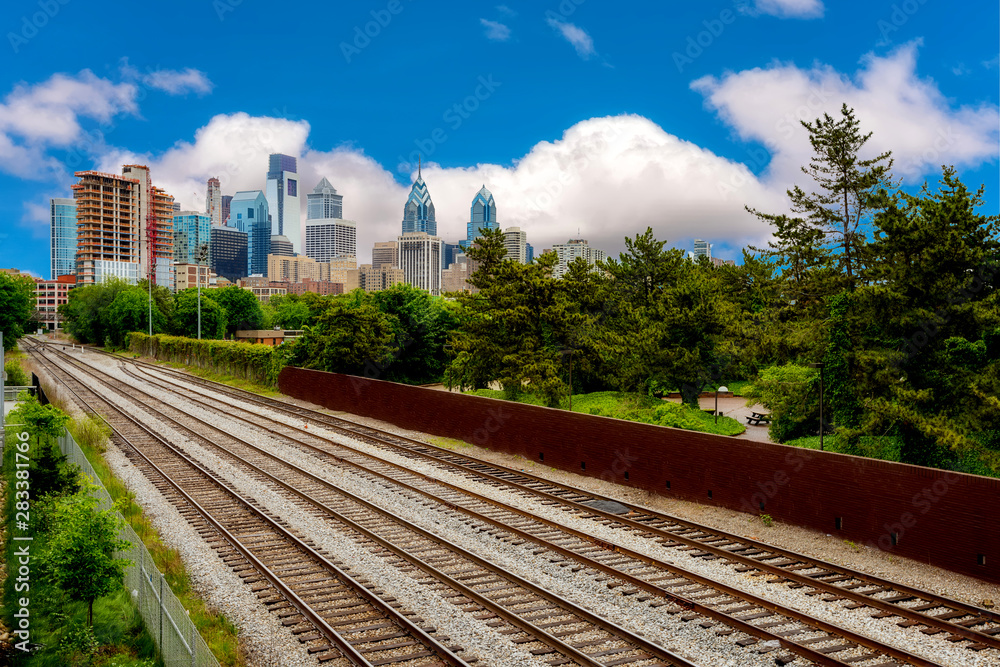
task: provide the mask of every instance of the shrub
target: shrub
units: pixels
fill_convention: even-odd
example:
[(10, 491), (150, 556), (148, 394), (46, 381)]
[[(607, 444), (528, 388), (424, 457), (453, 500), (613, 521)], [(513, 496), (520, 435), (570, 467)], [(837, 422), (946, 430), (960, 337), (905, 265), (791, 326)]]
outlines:
[(140, 332), (132, 332), (129, 339), (130, 349), (134, 353), (167, 361), (209, 368), (249, 380), (253, 380), (272, 386), (277, 385), (277, 378), (286, 361), (286, 352), (282, 348), (259, 344), (249, 344), (230, 341), (202, 340), (158, 334), (150, 337)]
[(5, 362), (4, 367), (7, 377), (5, 384), (8, 386), (28, 386), (32, 383), (27, 374), (21, 367), (19, 361), (11, 359)]
[(819, 370), (788, 363), (783, 366), (775, 366), (764, 369), (752, 384), (744, 388), (745, 395), (748, 399), (748, 405), (759, 403), (771, 411), (772, 419), (769, 433), (773, 441), (782, 442), (818, 433), (819, 399)]

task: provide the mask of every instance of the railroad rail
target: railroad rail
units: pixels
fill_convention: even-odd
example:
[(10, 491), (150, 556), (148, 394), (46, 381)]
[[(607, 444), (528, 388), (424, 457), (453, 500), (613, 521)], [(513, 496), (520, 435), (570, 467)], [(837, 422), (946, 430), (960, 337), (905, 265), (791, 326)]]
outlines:
[[(221, 558), (241, 577), (320, 662), (343, 658), (357, 666), (396, 665), (401, 667), (436, 666), (467, 667), (471, 665), (432, 635), (433, 629), (421, 628), (422, 619), (395, 609), (320, 551), (308, 540), (294, 534), (280, 519), (275, 519), (153, 431), (87, 387), (69, 372), (56, 370), (33, 348), (34, 356), (53, 377), (57, 378), (86, 412), (100, 416), (108, 423), (120, 445), (126, 445), (133, 461), (200, 534), (218, 551)], [(100, 412), (92, 406), (95, 402), (107, 407)]]
[[(773, 575), (773, 580), (795, 588), (808, 587), (810, 593), (830, 602), (848, 601), (848, 609), (869, 607), (877, 618), (898, 618), (902, 627), (919, 627), (924, 634), (936, 635), (953, 642), (964, 641), (968, 650), (1000, 649), (1000, 613), (781, 548), (674, 517), (637, 504), (625, 505), (614, 499), (518, 471), (350, 421), (202, 379), (170, 369), (140, 362), (135, 366), (163, 374), (306, 421), (328, 428), (402, 455), (430, 462), (450, 471), (553, 504), (576, 516), (624, 528), (638, 535), (687, 552), (689, 556), (707, 560), (722, 559), (740, 572)], [(284, 437), (311, 436), (308, 430), (279, 422)], [(618, 512), (600, 509), (605, 502), (620, 505)], [(373, 458), (358, 450), (358, 455)], [(348, 445), (333, 443), (342, 449)]]
[[(614, 586), (627, 584), (633, 588), (632, 593), (641, 590), (668, 598), (674, 605), (672, 611), (688, 610), (686, 621), (699, 616), (723, 622), (729, 627), (718, 632), (726, 635), (738, 629), (751, 637), (740, 642), (753, 643), (753, 636), (783, 647), (818, 664), (838, 665), (877, 660), (882, 656), (918, 665), (929, 665), (933, 663), (799, 613), (779, 606), (620, 547), (604, 544), (597, 546), (614, 550), (594, 557), (595, 540), (585, 533), (570, 530), (553, 522), (542, 521), (530, 514), (482, 497), (475, 497), (475, 503), (492, 505), (492, 509), (480, 507), (481, 514), (468, 507), (468, 499), (450, 498), (448, 494), (469, 496), (470, 492), (453, 487), (442, 499), (440, 488), (430, 491), (403, 484), (408, 489), (512, 533), (524, 539), (530, 539), (585, 566), (590, 570), (615, 577)], [(573, 544), (567, 543), (564, 538), (554, 545), (542, 535), (555, 530), (574, 535)], [(302, 445), (317, 449), (293, 435), (281, 433)], [(794, 656), (784, 655), (777, 658), (779, 664), (790, 661)], [(191, 390), (184, 388), (186, 399), (204, 403), (188, 395)], [(272, 422), (284, 431), (290, 427), (280, 422)], [(444, 485), (440, 480), (431, 480), (434, 486)], [(399, 484), (398, 480), (382, 474), (384, 478)], [(227, 404), (227, 411), (241, 409)], [(584, 506), (589, 517), (594, 509)], [(899, 664), (883, 660), (880, 665)], [(496, 518), (498, 512), (506, 515), (501, 519)]]

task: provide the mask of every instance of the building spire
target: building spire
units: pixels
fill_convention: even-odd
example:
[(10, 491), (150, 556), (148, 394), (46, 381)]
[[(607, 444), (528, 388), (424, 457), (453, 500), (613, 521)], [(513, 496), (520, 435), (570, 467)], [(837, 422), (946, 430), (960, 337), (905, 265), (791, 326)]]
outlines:
[(422, 178), (421, 177), (421, 157), (418, 153), (418, 179)]

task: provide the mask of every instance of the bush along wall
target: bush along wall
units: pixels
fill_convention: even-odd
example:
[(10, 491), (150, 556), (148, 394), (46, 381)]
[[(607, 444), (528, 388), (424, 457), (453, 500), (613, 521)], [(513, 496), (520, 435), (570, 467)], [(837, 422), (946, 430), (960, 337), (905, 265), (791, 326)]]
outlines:
[(199, 367), (276, 387), (278, 375), (285, 364), (285, 355), (282, 349), (266, 345), (214, 340), (202, 340), (159, 334), (150, 337), (140, 332), (131, 332), (129, 340), (129, 348), (133, 353), (166, 361)]

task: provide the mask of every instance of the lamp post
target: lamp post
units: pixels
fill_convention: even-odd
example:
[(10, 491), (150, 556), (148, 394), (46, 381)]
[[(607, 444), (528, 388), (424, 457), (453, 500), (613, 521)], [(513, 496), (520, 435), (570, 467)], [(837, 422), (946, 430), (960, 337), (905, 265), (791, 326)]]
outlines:
[(201, 312), (201, 264), (207, 259), (208, 251), (208, 244), (204, 244), (199, 245), (196, 275), (198, 294), (198, 339), (202, 339)]
[(823, 401), (824, 379), (824, 375), (823, 370), (825, 366), (821, 363), (813, 363), (808, 365), (811, 368), (818, 368), (820, 371), (820, 389), (819, 393), (820, 413), (820, 448), (822, 452), (824, 449), (824, 429)]
[(719, 415), (718, 406), (718, 397), (720, 392), (726, 393), (730, 390), (725, 386), (718, 386), (715, 392), (715, 403), (714, 418), (715, 424), (717, 424)]

